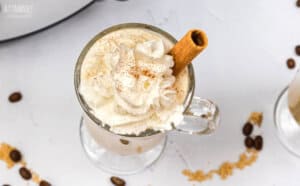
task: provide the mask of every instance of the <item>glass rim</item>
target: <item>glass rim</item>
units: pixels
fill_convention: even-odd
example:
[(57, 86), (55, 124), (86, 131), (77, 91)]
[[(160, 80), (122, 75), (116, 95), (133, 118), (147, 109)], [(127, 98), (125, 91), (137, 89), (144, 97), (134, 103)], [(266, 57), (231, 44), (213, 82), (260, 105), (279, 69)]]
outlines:
[[(152, 129), (148, 129), (138, 135), (134, 134), (122, 134), (116, 133), (110, 130), (110, 125), (106, 124), (99, 119), (93, 114), (92, 110), (85, 101), (83, 97), (79, 92), (80, 83), (81, 79), (81, 67), (83, 63), (85, 57), (89, 50), (94, 44), (96, 42), (103, 37), (108, 34), (115, 31), (123, 29), (132, 28), (138, 28), (147, 29), (162, 35), (172, 42), (174, 44), (178, 41), (171, 35), (165, 31), (157, 27), (148, 24), (140, 23), (124, 23), (109, 27), (97, 34), (88, 42), (82, 50), (79, 56), (75, 65), (74, 74), (74, 84), (76, 96), (79, 102), (81, 107), (86, 115), (96, 124), (111, 133), (117, 135), (127, 137), (145, 137), (150, 136), (164, 132), (162, 131)], [(195, 82), (194, 71), (192, 63), (191, 62), (188, 66), (189, 84), (187, 94), (183, 103), (184, 109), (184, 113), (188, 108), (194, 95), (195, 86)], [(174, 127), (170, 131), (176, 129)]]

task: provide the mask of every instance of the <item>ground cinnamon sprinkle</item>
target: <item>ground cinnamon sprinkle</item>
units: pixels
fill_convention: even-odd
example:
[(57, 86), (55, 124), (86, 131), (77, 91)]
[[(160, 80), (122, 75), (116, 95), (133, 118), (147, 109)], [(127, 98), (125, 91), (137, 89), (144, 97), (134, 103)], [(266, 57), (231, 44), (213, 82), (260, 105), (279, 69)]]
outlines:
[[(209, 171), (206, 173), (202, 170), (191, 171), (191, 170), (186, 169), (182, 171), (182, 174), (186, 176), (187, 177), (189, 181), (196, 181), (201, 182), (212, 179), (214, 175), (220, 176), (219, 177), (223, 180), (224, 180), (233, 175), (234, 170), (238, 169), (241, 170), (248, 166), (250, 166), (257, 160), (258, 156), (258, 151), (252, 148), (250, 149), (247, 148), (244, 152), (240, 154), (239, 159), (235, 162), (226, 161), (221, 164), (218, 169), (214, 169)], [(259, 112), (252, 112), (248, 120), (250, 122), (255, 125), (260, 127), (262, 123), (263, 118), (263, 114)]]

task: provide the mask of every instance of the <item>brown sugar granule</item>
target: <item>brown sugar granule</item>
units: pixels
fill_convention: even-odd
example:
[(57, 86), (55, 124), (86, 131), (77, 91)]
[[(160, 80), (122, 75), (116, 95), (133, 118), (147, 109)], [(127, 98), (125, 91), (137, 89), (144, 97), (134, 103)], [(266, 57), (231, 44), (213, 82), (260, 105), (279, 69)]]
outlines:
[(262, 123), (263, 119), (263, 115), (262, 112), (252, 112), (248, 120), (250, 122), (255, 125), (258, 125), (260, 127)]
[(22, 161), (18, 163), (22, 166), (27, 166), (27, 164), (23, 159)]
[(238, 161), (236, 162), (231, 162), (227, 161), (221, 164), (219, 168), (215, 170), (210, 170), (209, 172), (205, 173), (205, 172), (201, 170), (197, 170), (194, 172), (190, 170), (183, 170), (182, 173), (183, 175), (187, 176), (189, 181), (195, 181), (202, 182), (207, 180), (212, 179), (213, 175), (217, 175), (223, 180), (228, 178), (228, 177), (233, 175), (233, 171), (236, 169), (243, 169), (248, 166), (249, 166), (254, 163), (257, 159), (258, 155), (257, 151), (253, 150), (247, 150), (241, 154)]
[(229, 162), (225, 162), (219, 167), (218, 174), (221, 178), (221, 179), (225, 179), (233, 174), (234, 164)]
[(257, 159), (258, 155), (257, 151), (253, 150), (247, 150), (247, 151), (241, 154), (238, 161), (235, 163), (235, 167), (239, 169), (243, 169), (247, 166), (249, 166), (254, 163)]
[(205, 173), (203, 172), (205, 171), (199, 170), (198, 170), (194, 172), (191, 171), (186, 169), (187, 170), (183, 170), (182, 173), (184, 175), (188, 177), (189, 179), (189, 181), (197, 181), (201, 182), (212, 178), (212, 174), (209, 174), (209, 175)]
[(36, 183), (37, 184), (39, 184), (41, 180), (39, 175), (35, 172), (32, 172), (32, 181)]
[(15, 164), (15, 162), (11, 159), (9, 155), (11, 151), (13, 151), (15, 148), (11, 146), (10, 145), (5, 143), (1, 143), (0, 146), (0, 160), (4, 161), (6, 164), (7, 168), (12, 168)]

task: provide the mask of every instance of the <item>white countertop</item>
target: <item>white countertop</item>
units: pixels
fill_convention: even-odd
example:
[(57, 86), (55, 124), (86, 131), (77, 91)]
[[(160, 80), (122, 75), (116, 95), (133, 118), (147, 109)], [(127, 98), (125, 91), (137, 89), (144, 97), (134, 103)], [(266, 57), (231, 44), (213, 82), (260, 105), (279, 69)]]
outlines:
[[(294, 46), (300, 43), (300, 8), (296, 8), (294, 1), (268, 0), (241, 1), (235, 0), (222, 1), (218, 0), (195, 0), (185, 1), (163, 0), (130, 0), (126, 2), (107, 0), (95, 4), (69, 20), (50, 29), (32, 36), (0, 45), (0, 142), (7, 142), (19, 148), (24, 154), (29, 166), (56, 186), (89, 186), (110, 185), (109, 179), (111, 175), (103, 172), (92, 165), (85, 155), (79, 141), (79, 121), (82, 111), (76, 99), (73, 84), (73, 71), (76, 60), (83, 46), (96, 34), (108, 26), (125, 22), (141, 22), (156, 25), (180, 38), (191, 28), (201, 28), (207, 32), (209, 39), (209, 46), (205, 52), (194, 61), (197, 81), (196, 94), (214, 100), (220, 106), (222, 119), (220, 128), (212, 136), (189, 136), (176, 133), (170, 133), (167, 148), (160, 160), (149, 169), (136, 175), (124, 176), (129, 186), (174, 186), (193, 185), (180, 172), (185, 168), (209, 170), (216, 167), (226, 160), (235, 161), (244, 149), (241, 129), (251, 111), (262, 111), (265, 117), (263, 125), (264, 148), (255, 164), (242, 171), (236, 170), (233, 176), (224, 181), (216, 177), (212, 180), (195, 185), (213, 186), (218, 185), (231, 186), (235, 185), (250, 186), (256, 185), (271, 186), (299, 186), (300, 159), (288, 153), (277, 138), (273, 120), (273, 107), (278, 95), (291, 79), (297, 70), (288, 70), (285, 63), (287, 58), (294, 57), (300, 64), (300, 57), (295, 57)], [(8, 171), (0, 162), (0, 185), (7, 182), (13, 186), (28, 185), (19, 177), (17, 168)], [(7, 101), (8, 94), (17, 90), (21, 91), (24, 97), (20, 103), (12, 104)]]

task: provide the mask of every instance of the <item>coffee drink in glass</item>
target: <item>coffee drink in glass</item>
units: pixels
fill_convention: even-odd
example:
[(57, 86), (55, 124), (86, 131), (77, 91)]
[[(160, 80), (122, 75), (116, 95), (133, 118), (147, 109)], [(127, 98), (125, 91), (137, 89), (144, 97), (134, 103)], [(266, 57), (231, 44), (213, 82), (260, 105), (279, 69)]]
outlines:
[(191, 63), (175, 77), (172, 73), (172, 68), (174, 64), (173, 57), (168, 53), (177, 41), (169, 34), (154, 26), (137, 23), (128, 23), (111, 27), (101, 32), (90, 41), (82, 51), (75, 68), (75, 88), (78, 99), (84, 111), (80, 128), (81, 141), (85, 151), (92, 162), (104, 170), (115, 173), (124, 174), (135, 173), (152, 164), (161, 154), (165, 146), (168, 131), (175, 130), (190, 134), (208, 134), (216, 129), (219, 119), (219, 111), (216, 105), (208, 100), (193, 96), (195, 84), (193, 68)]

